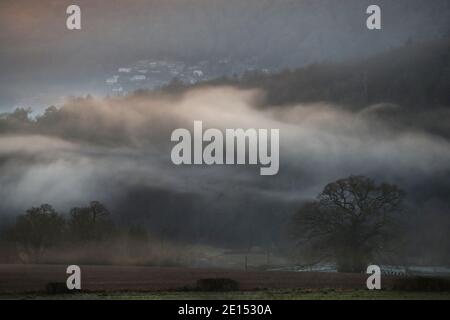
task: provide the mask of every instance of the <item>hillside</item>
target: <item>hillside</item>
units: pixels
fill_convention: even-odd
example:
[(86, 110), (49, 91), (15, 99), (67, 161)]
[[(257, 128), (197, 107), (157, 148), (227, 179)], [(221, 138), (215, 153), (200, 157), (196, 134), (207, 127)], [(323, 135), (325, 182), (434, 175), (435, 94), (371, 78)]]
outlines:
[(391, 103), (411, 107), (450, 106), (450, 41), (446, 39), (441, 41), (426, 43), (407, 43), (403, 46), (363, 60), (354, 60), (341, 63), (329, 63), (313, 64), (297, 70), (285, 70), (279, 73), (269, 75), (258, 73), (247, 74), (240, 78), (228, 79), (218, 79), (206, 83), (206, 85), (233, 85), (243, 88), (261, 88), (267, 93), (267, 103), (271, 105), (283, 105), (295, 103), (326, 101), (357, 109), (376, 103)]

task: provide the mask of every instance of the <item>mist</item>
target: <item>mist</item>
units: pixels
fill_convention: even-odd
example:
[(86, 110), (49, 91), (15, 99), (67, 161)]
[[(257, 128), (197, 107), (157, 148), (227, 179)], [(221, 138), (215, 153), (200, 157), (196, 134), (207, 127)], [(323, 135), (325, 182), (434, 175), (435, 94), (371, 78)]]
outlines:
[[(434, 226), (448, 218), (442, 215), (448, 208), (450, 147), (448, 138), (427, 131), (428, 119), (425, 112), (420, 119), (398, 106), (387, 104), (372, 105), (358, 111), (350, 111), (344, 107), (328, 103), (296, 104), (286, 107), (267, 105), (264, 92), (259, 90), (244, 90), (231, 87), (207, 87), (188, 90), (180, 94), (156, 93), (136, 94), (121, 98), (80, 98), (68, 100), (58, 108), (51, 108), (35, 119), (19, 119), (12, 114), (0, 118), (0, 188), (2, 220), (23, 213), (27, 208), (50, 202), (62, 213), (72, 207), (96, 199), (106, 204), (118, 222), (125, 225), (142, 224), (156, 235), (187, 242), (227, 246), (241, 246), (276, 243), (287, 239), (286, 224), (304, 200), (313, 199), (327, 183), (351, 175), (366, 175), (377, 180), (396, 184), (407, 191), (408, 214), (404, 221), (415, 221), (425, 207)], [(259, 176), (259, 166), (175, 166), (169, 158), (174, 143), (170, 141), (171, 132), (178, 128), (192, 129), (194, 120), (202, 120), (205, 128), (255, 128), (280, 129), (280, 172), (275, 176)], [(405, 121), (416, 120), (412, 126), (399, 126), (397, 121), (386, 121), (386, 109)]]

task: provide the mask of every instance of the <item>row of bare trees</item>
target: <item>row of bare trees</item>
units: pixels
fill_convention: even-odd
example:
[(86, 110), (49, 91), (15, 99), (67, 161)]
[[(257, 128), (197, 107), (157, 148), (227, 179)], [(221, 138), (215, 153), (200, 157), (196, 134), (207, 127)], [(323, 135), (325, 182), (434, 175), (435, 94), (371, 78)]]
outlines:
[[(101, 242), (115, 237), (122, 231), (117, 228), (112, 219), (109, 211), (103, 204), (97, 201), (93, 201), (86, 206), (72, 208), (68, 215), (60, 214), (50, 204), (43, 204), (38, 207), (33, 207), (27, 210), (25, 214), (17, 216), (15, 223), (6, 230), (6, 238), (15, 244), (18, 254), (22, 261), (31, 262), (38, 262), (46, 250), (69, 243), (82, 245), (94, 242)], [(146, 231), (139, 227), (134, 226), (129, 229), (129, 232), (138, 237), (146, 237)]]

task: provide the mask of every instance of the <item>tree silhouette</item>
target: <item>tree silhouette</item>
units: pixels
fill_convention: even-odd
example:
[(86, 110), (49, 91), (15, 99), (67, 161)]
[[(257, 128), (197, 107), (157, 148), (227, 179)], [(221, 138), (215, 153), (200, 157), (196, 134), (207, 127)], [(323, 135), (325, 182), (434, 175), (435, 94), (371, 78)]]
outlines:
[(293, 224), (293, 233), (298, 240), (305, 256), (314, 259), (313, 261), (332, 260), (337, 263), (338, 271), (347, 272), (359, 272), (363, 271), (376, 254), (387, 250), (389, 244), (396, 235), (396, 216), (401, 212), (404, 193), (397, 186), (385, 183), (377, 184), (371, 179), (363, 176), (351, 176), (351, 177), (328, 184), (319, 195), (317, 200), (304, 204), (294, 217)]
[(87, 207), (76, 207), (71, 209), (69, 223), (68, 221), (69, 230), (73, 240), (78, 241), (82, 241), (103, 240), (112, 236), (115, 231), (114, 223), (110, 218), (110, 213), (104, 205), (97, 201), (93, 201)]
[(9, 233), (10, 239), (16, 243), (18, 247), (19, 255), (24, 262), (39, 262), (42, 255), (47, 248), (57, 245), (62, 241), (65, 228), (65, 222), (64, 217), (56, 212), (51, 205), (43, 204), (39, 207), (34, 207), (28, 210), (26, 214), (17, 217), (15, 225), (11, 229)]

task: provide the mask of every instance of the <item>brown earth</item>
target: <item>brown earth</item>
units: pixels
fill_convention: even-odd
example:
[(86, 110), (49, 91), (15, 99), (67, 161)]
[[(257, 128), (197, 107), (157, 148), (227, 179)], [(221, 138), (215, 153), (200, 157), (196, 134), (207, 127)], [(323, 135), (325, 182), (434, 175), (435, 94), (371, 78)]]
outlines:
[[(354, 274), (307, 272), (243, 271), (221, 269), (142, 267), (120, 266), (80, 266), (82, 271), (81, 279), (82, 290), (91, 291), (106, 291), (110, 292), (125, 291), (166, 291), (182, 289), (184, 287), (193, 287), (197, 280), (207, 278), (229, 278), (239, 282), (241, 290), (284, 289), (290, 289), (294, 288), (301, 289), (329, 288), (342, 289), (366, 289), (367, 274)], [(65, 282), (67, 278), (66, 271), (67, 266), (59, 265), (0, 265), (0, 294), (10, 293), (43, 292), (47, 284), (51, 282)], [(382, 285), (386, 288), (390, 286), (394, 278), (384, 276)]]

